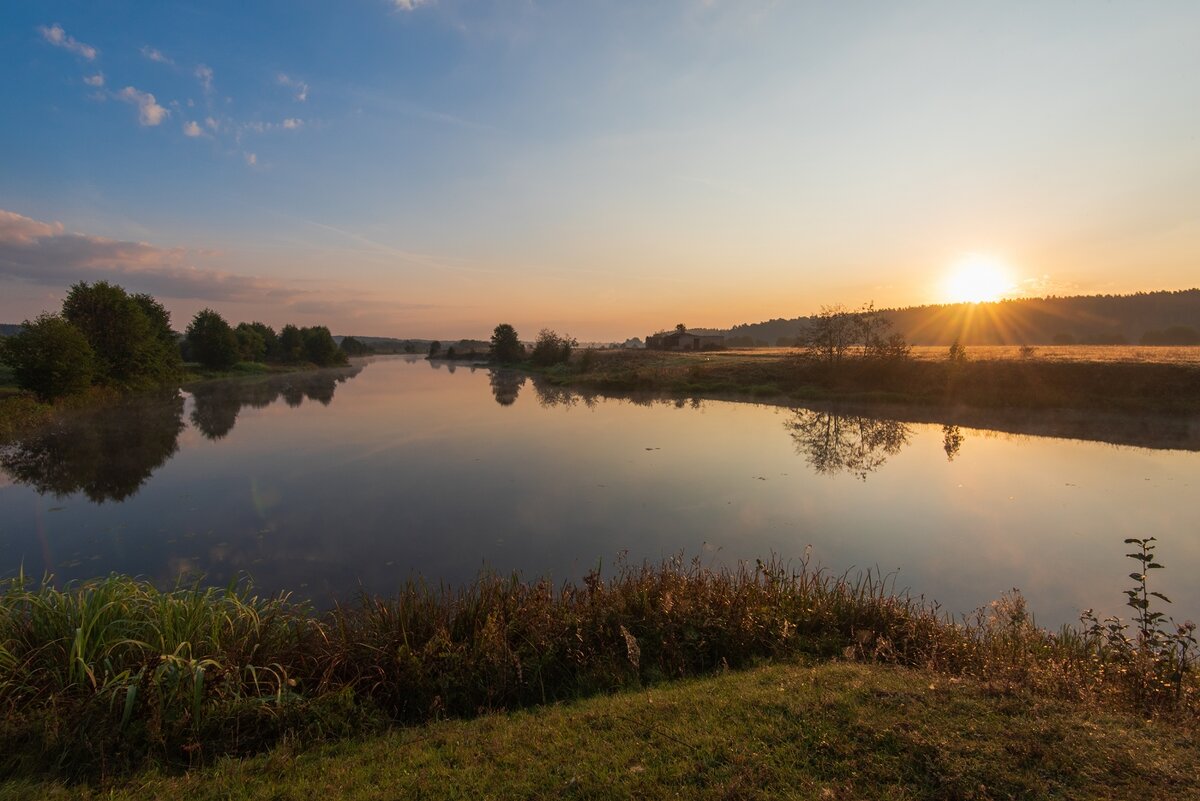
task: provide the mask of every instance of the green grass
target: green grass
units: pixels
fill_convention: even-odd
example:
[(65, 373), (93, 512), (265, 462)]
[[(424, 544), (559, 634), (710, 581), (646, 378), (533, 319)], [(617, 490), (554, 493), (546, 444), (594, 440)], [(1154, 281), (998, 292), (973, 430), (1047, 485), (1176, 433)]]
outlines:
[(492, 714), (466, 721), (441, 721), (311, 749), (282, 746), (252, 759), (224, 759), (183, 775), (153, 771), (105, 785), (66, 785), (50, 782), (15, 782), (0, 786), (0, 797), (11, 799), (201, 799), (284, 801), (432, 798), (437, 799), (911, 799), (1179, 799), (1200, 797), (1200, 746), (1193, 731), (1180, 725), (918, 670), (867, 664), (825, 662), (771, 665), (509, 714)]
[(1116, 621), (1052, 633), (1036, 628), (1019, 595), (1007, 595), (969, 621), (950, 622), (925, 602), (891, 593), (888, 583), (870, 575), (849, 579), (809, 569), (807, 565), (760, 564), (724, 571), (673, 560), (661, 565), (621, 566), (606, 578), (596, 574), (560, 586), (487, 575), (458, 590), (409, 583), (393, 598), (370, 598), (318, 615), (283, 598), (257, 598), (244, 588), (159, 590), (144, 582), (117, 576), (62, 589), (17, 578), (0, 593), (0, 774), (95, 779), (153, 766), (176, 768), (229, 755), (246, 756), (285, 742), (312, 744), (404, 724), (535, 706), (753, 665), (765, 659), (840, 658), (913, 667), (1063, 701), (1193, 721), (1200, 710), (1192, 633), (1175, 635), (1155, 616), (1141, 630)]

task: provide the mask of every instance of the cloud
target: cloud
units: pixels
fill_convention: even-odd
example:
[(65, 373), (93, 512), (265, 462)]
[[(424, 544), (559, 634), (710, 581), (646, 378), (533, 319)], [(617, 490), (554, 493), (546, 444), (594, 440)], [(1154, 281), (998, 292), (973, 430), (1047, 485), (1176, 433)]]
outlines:
[(282, 123), (282, 128), (291, 130), (301, 128), (305, 122), (301, 119), (293, 118), (287, 118)]
[(206, 126), (211, 130), (215, 132), (219, 129), (219, 123), (214, 117), (210, 116), (205, 118), (205, 122)]
[(139, 113), (139, 124), (143, 126), (157, 126), (171, 113), (164, 107), (158, 104), (154, 95), (146, 92), (142, 92), (131, 86), (127, 86), (116, 96), (122, 101), (137, 105)]
[(58, 22), (50, 26), (39, 26), (37, 30), (41, 33), (44, 40), (53, 45), (75, 53), (88, 61), (94, 60), (98, 53), (97, 49), (79, 41), (68, 35)]
[(85, 76), (83, 80), (86, 85), (94, 87), (103, 87), (105, 84), (105, 78), (103, 73), (98, 73), (92, 76)]
[(140, 50), (143, 56), (150, 60), (155, 62), (173, 66), (175, 62), (159, 50), (145, 44)]
[(13, 212), (0, 209), (0, 279), (14, 279), (39, 285), (59, 287), (79, 281), (114, 280), (131, 289), (172, 298), (238, 302), (268, 300), (284, 304), (307, 294), (268, 280), (197, 267), (188, 263), (188, 251), (182, 248), (164, 248), (144, 242), (134, 242), (66, 232), (62, 223), (38, 221)]
[(277, 75), (277, 80), (279, 84), (290, 88), (294, 90), (294, 98), (300, 102), (306, 102), (308, 95), (309, 87), (306, 82), (293, 78), (282, 72)]
[(253, 167), (257, 165), (257, 157), (255, 153), (251, 152), (244, 152), (244, 157), (246, 164)]
[(411, 12), (422, 6), (429, 4), (433, 0), (390, 0), (395, 9), (400, 11)]
[(203, 64), (198, 64), (194, 71), (195, 76), (199, 79), (202, 88), (205, 94), (211, 94), (213, 90), (213, 80), (214, 74), (211, 68)]
[(185, 136), (194, 138), (197, 137), (201, 137), (206, 135), (204, 131), (196, 121), (187, 121), (183, 127), (183, 132)]

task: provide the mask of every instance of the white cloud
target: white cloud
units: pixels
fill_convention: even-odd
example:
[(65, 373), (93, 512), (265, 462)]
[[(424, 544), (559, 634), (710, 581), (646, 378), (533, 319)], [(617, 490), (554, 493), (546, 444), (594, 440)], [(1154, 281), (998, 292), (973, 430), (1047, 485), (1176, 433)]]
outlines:
[(252, 166), (256, 166), (257, 162), (257, 157), (255, 153), (249, 152), (244, 153), (244, 158), (247, 165)]
[(286, 86), (294, 90), (294, 98), (299, 102), (306, 102), (308, 95), (309, 87), (306, 82), (291, 77), (282, 72), (277, 75), (277, 80), (280, 85)]
[(205, 94), (211, 94), (213, 90), (213, 70), (205, 64), (199, 64), (195, 69), (194, 74), (199, 80)]
[(283, 121), (282, 126), (285, 129), (297, 129), (303, 126), (304, 122), (302, 119), (288, 118)]
[(187, 121), (183, 127), (183, 132), (185, 136), (194, 138), (203, 136), (205, 135), (204, 131), (198, 123), (194, 121)]
[(158, 126), (170, 113), (166, 108), (158, 104), (154, 95), (150, 93), (140, 91), (131, 86), (126, 86), (117, 96), (120, 100), (137, 105), (139, 113), (139, 124), (143, 126)]
[(174, 65), (174, 61), (159, 50), (145, 44), (140, 50), (143, 56), (152, 61), (168, 65)]
[(94, 87), (103, 87), (105, 84), (105, 78), (103, 73), (98, 73), (92, 76), (85, 76), (83, 80), (86, 85)]
[(426, 5), (432, 2), (432, 0), (391, 0), (393, 6), (398, 10), (408, 12), (415, 11), (418, 7)]
[(45, 41), (53, 45), (73, 52), (87, 60), (94, 60), (98, 53), (97, 49), (79, 41), (68, 35), (58, 22), (50, 26), (39, 26), (38, 29)]
[(205, 123), (208, 128), (214, 132), (218, 130), (219, 126), (219, 122), (213, 117), (210, 116), (205, 118)]

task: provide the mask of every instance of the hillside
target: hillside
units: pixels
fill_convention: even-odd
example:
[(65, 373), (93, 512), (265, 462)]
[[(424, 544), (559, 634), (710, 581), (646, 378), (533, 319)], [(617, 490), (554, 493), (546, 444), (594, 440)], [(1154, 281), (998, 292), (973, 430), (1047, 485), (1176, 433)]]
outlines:
[[(1131, 295), (1106, 295), (1017, 299), (993, 303), (932, 305), (886, 310), (885, 314), (910, 343), (920, 345), (950, 345), (956, 338), (968, 345), (1135, 344), (1200, 344), (1176, 339), (1189, 337), (1186, 331), (1169, 332), (1173, 328), (1188, 328), (1200, 333), (1200, 289), (1138, 293)], [(791, 344), (810, 322), (809, 316), (738, 325), (722, 333), (732, 339), (752, 338), (754, 344)]]

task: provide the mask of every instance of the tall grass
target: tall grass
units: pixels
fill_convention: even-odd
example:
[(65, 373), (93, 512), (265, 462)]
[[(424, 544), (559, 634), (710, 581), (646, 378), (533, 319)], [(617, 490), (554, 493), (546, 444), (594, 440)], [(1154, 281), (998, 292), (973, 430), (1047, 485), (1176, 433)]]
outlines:
[[(807, 565), (772, 562), (718, 570), (676, 559), (657, 565), (620, 565), (609, 578), (597, 573), (559, 586), (486, 574), (461, 590), (410, 582), (393, 598), (366, 597), (319, 615), (285, 597), (258, 598), (244, 585), (219, 590), (189, 586), (163, 592), (142, 581), (117, 576), (60, 589), (20, 577), (7, 584), (0, 599), (0, 770), (78, 775), (120, 772), (147, 761), (184, 766), (221, 754), (251, 752), (287, 737), (303, 740), (333, 737), (393, 723), (523, 706), (750, 664), (765, 658), (806, 656), (894, 662), (981, 679), (1006, 692), (1038, 692), (1131, 705), (1156, 714), (1195, 716), (1197, 681), (1188, 656), (1141, 637), (1120, 646), (1102, 631), (1070, 628), (1053, 635), (1034, 626), (1019, 595), (1010, 595), (966, 621), (950, 621), (929, 603), (895, 592), (885, 576), (835, 576)], [(1146, 670), (1173, 681), (1146, 682)], [(1156, 648), (1155, 668), (1143, 657)]]

